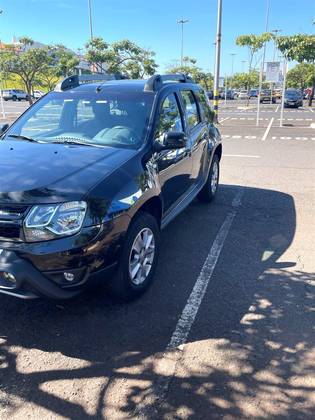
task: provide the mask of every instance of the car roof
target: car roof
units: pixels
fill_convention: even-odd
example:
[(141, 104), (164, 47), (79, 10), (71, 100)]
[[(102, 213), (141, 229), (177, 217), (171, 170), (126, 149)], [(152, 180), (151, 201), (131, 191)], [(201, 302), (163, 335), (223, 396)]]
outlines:
[(145, 87), (149, 79), (119, 79), (117, 80), (111, 80), (94, 82), (82, 83), (78, 86), (69, 89), (68, 91), (75, 92), (84, 92), (108, 90), (114, 90), (115, 88), (119, 88), (119, 91), (126, 92), (156, 94), (169, 88), (172, 87), (176, 90), (180, 88), (190, 89), (193, 90), (200, 86), (194, 82), (188, 83), (190, 82), (183, 83), (172, 81), (167, 81), (162, 84), (159, 89), (146, 91)]

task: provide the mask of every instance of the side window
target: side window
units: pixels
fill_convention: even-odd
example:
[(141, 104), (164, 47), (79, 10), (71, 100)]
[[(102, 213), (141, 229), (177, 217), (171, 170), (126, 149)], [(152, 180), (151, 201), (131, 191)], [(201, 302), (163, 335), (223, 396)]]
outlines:
[(206, 121), (211, 122), (213, 121), (214, 113), (211, 108), (211, 106), (209, 100), (207, 96), (203, 90), (200, 90), (198, 93), (199, 104), (202, 120), (208, 120)]
[(176, 98), (173, 93), (165, 98), (161, 107), (159, 118), (157, 126), (155, 138), (162, 142), (163, 140), (163, 135), (168, 132), (173, 131), (180, 132), (178, 131), (183, 131), (183, 127), (182, 123), (181, 116)]
[(188, 123), (188, 127), (191, 129), (198, 125), (200, 121), (200, 118), (198, 112), (197, 104), (194, 96), (192, 92), (193, 91), (183, 90), (181, 92), (184, 104), (187, 123)]

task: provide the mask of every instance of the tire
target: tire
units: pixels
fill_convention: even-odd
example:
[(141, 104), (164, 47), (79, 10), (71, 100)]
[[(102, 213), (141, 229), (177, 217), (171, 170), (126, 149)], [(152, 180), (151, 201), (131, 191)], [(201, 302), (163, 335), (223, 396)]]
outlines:
[(202, 202), (208, 203), (212, 202), (215, 198), (218, 189), (220, 172), (220, 164), (219, 159), (217, 155), (214, 155), (209, 172), (209, 174), (206, 183), (202, 189), (199, 193), (197, 197)]
[(17, 99), (16, 95), (13, 95), (12, 98), (13, 101), (16, 101)]
[[(159, 251), (160, 235), (160, 230), (157, 221), (151, 214), (144, 212), (139, 212), (136, 216), (135, 220), (131, 222), (131, 224), (127, 232), (121, 252), (119, 262), (118, 273), (106, 285), (108, 293), (116, 299), (120, 301), (131, 301), (142, 295), (149, 287), (153, 281), (157, 263)], [(138, 247), (142, 245), (141, 240), (147, 234), (152, 234), (150, 245), (150, 252), (145, 256), (142, 249), (141, 255), (135, 250), (135, 246)], [(135, 276), (132, 278), (132, 266), (136, 271), (136, 261), (140, 261), (136, 257), (142, 258), (144, 263), (150, 258), (150, 263), (146, 265), (147, 273), (141, 268), (137, 271)], [(141, 242), (136, 245), (137, 239)]]

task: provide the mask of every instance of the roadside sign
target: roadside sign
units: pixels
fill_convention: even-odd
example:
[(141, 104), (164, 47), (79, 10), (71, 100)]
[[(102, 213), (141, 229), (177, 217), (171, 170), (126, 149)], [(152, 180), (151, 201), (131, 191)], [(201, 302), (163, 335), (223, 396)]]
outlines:
[(266, 75), (266, 81), (270, 82), (277, 83), (280, 81), (280, 62), (267, 62)]
[(224, 86), (225, 77), (219, 77), (219, 88), (223, 88)]

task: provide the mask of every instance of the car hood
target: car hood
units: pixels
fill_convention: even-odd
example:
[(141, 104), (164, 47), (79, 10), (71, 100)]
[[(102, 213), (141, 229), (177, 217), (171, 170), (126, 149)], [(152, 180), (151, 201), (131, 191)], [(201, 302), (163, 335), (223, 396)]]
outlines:
[(0, 141), (0, 203), (10, 202), (29, 203), (50, 203), (80, 199), (99, 182), (133, 156), (137, 151), (126, 149), (120, 149), (108, 147), (98, 148), (76, 145), (30, 143), (25, 141), (6, 141)]

